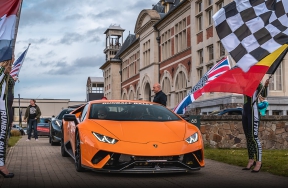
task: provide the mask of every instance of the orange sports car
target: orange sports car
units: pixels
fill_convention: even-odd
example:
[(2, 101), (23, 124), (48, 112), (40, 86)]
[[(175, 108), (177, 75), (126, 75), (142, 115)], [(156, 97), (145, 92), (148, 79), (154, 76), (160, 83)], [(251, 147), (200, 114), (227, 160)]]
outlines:
[(155, 103), (142, 101), (122, 100), (97, 100), (91, 101), (70, 113), (64, 116), (62, 130), (61, 153), (63, 157), (70, 156), (75, 160), (75, 166), (77, 171), (82, 171), (85, 169), (90, 169), (95, 171), (108, 172), (138, 173), (163, 173), (186, 172), (199, 169), (204, 166), (203, 143), (201, 133), (197, 127), (183, 119), (165, 107)]

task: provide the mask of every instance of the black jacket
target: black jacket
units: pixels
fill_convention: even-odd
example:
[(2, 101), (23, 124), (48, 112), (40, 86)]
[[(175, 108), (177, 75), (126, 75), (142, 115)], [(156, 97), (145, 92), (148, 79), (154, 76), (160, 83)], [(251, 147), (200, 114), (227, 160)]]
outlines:
[(154, 102), (161, 104), (165, 106), (166, 106), (167, 98), (166, 94), (161, 90), (161, 91), (160, 91), (157, 93), (156, 94), (153, 101)]

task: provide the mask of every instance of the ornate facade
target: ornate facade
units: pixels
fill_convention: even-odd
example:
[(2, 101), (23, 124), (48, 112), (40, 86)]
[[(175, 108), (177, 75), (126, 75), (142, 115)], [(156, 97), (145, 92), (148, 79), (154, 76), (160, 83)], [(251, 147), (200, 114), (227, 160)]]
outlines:
[[(143, 100), (152, 101), (155, 94), (151, 91), (153, 84), (158, 82), (162, 85), (162, 89), (167, 95), (167, 107), (172, 109), (179, 103), (206, 72), (218, 61), (227, 54), (220, 42), (213, 24), (212, 15), (222, 7), (233, 0), (161, 0), (151, 9), (144, 9), (139, 14), (135, 26), (134, 34), (129, 34), (117, 52), (112, 54), (105, 48), (104, 53), (110, 57), (100, 68), (104, 74), (104, 95), (111, 99), (120, 99)], [(268, 115), (286, 115), (288, 110), (288, 95), (287, 91), (288, 85), (285, 74), (288, 70), (284, 63), (287, 61), (287, 55), (284, 61), (273, 76), (269, 89), (269, 95), (268, 99), (270, 103)], [(242, 95), (229, 93), (206, 93), (190, 105), (188, 109), (188, 114), (207, 114), (215, 110), (238, 106), (243, 103), (243, 99)], [(231, 66), (236, 65), (231, 59)], [(123, 28), (118, 28), (118, 30), (124, 32)], [(107, 30), (105, 33), (107, 39)], [(267, 79), (266, 75), (263, 80)]]

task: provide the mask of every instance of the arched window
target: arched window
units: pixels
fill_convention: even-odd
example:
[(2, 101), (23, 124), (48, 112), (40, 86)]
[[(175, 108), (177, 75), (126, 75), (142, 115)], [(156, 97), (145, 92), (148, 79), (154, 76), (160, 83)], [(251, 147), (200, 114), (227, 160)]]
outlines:
[(162, 90), (167, 96), (167, 101), (166, 106), (169, 107), (171, 106), (171, 96), (170, 91), (171, 93), (171, 88), (170, 81), (168, 77), (165, 77), (163, 82), (162, 85)]
[(130, 90), (129, 99), (130, 100), (135, 100), (134, 95), (134, 94), (133, 90)]
[(175, 86), (176, 100), (176, 104), (177, 104), (182, 101), (185, 96), (186, 98), (187, 93), (186, 89), (187, 85), (187, 79), (183, 71), (181, 71), (177, 74)]

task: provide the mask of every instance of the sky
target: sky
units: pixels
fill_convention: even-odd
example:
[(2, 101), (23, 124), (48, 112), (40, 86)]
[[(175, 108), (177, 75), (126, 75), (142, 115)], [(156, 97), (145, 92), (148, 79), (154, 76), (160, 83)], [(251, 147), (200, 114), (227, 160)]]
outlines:
[(16, 82), (14, 92), (15, 97), (34, 99), (68, 99), (71, 101), (86, 101), (86, 85), (88, 77), (103, 77), (102, 71), (99, 67), (105, 63), (105, 55), (103, 51), (105, 47), (105, 30), (112, 24), (120, 25), (125, 31), (123, 36), (125, 40), (129, 32), (133, 33), (138, 15), (144, 9), (151, 9), (153, 4), (157, 4), (158, 0), (23, 0), (19, 25), (17, 35), (15, 49), (15, 58), (17, 59), (26, 48), (31, 44), (19, 74), (19, 82)]

